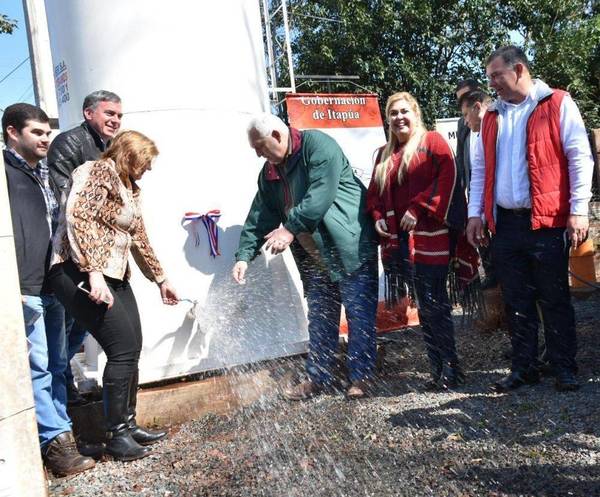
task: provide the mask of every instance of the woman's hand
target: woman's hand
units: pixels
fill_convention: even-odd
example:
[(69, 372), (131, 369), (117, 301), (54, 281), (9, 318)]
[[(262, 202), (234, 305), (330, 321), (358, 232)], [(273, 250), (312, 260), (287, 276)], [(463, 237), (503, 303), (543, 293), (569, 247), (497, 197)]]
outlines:
[(161, 297), (164, 304), (169, 305), (174, 305), (178, 303), (179, 299), (177, 295), (175, 290), (168, 281), (169, 280), (164, 280), (158, 284), (159, 286)]
[(391, 235), (388, 231), (387, 223), (384, 219), (380, 219), (375, 222), (375, 229), (378, 234), (382, 237), (388, 238), (392, 236)]
[(405, 231), (411, 231), (415, 228), (417, 221), (416, 217), (408, 210), (407, 210), (402, 218), (400, 222), (400, 228)]
[(114, 298), (107, 285), (102, 272), (97, 271), (89, 272), (89, 283), (90, 287), (89, 298), (97, 304), (106, 304), (108, 309), (112, 308), (114, 302)]

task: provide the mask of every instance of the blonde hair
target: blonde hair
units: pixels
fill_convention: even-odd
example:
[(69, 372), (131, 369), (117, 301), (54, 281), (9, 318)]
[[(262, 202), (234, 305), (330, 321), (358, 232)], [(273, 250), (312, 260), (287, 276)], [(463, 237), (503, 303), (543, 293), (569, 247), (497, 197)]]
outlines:
[(158, 149), (153, 141), (141, 133), (133, 130), (120, 132), (112, 141), (108, 149), (102, 154), (101, 159), (111, 159), (115, 164), (116, 169), (122, 182), (130, 189), (134, 184), (131, 179), (132, 173), (141, 174), (155, 157), (159, 154)]
[[(398, 184), (401, 184), (406, 173), (409, 165), (423, 139), (427, 131), (422, 119), (420, 106), (414, 97), (408, 92), (397, 92), (389, 97), (386, 104), (385, 115), (388, 120), (391, 107), (397, 102), (403, 100), (407, 102), (415, 115), (415, 120), (413, 128), (413, 132), (404, 146), (404, 150), (402, 160), (398, 172)], [(380, 195), (383, 194), (390, 170), (393, 166), (392, 161), (392, 155), (398, 144), (398, 139), (392, 131), (390, 126), (388, 133), (388, 141), (384, 147), (378, 164), (376, 165), (374, 179), (379, 188)]]

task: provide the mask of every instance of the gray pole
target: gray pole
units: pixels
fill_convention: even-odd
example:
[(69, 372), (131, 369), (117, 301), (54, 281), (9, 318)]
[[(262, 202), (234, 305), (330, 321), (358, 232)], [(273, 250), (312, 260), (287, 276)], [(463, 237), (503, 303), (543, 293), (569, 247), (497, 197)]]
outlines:
[(43, 471), (39, 444), (25, 334), (11, 218), (4, 169), (3, 156), (0, 152), (0, 271), (3, 281), (0, 287), (0, 348), (2, 355), (0, 362), (0, 496), (5, 497), (47, 497), (47, 486)]

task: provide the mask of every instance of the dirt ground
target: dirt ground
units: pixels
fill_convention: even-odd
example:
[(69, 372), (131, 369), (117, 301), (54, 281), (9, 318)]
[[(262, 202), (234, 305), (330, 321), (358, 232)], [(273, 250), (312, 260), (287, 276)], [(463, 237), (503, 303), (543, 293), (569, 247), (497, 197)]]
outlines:
[[(561, 497), (565, 496), (600, 497), (600, 361), (596, 358), (600, 347), (600, 296), (598, 292), (589, 299), (575, 302), (578, 323), (580, 380), (583, 388), (573, 393), (556, 393), (551, 378), (545, 378), (540, 385), (522, 388), (511, 394), (492, 394), (488, 385), (507, 372), (509, 343), (505, 331), (457, 330), (458, 347), (467, 373), (467, 385), (454, 392), (425, 393), (420, 386), (426, 376), (427, 364), (419, 328), (388, 334), (381, 340), (386, 350), (385, 364), (372, 396), (361, 401), (347, 401), (342, 392), (324, 395), (303, 403), (287, 403), (275, 394), (229, 416), (209, 416), (172, 428), (169, 439), (158, 444), (152, 457), (130, 463), (102, 462), (92, 470), (72, 478), (50, 481), (50, 496), (271, 496), (284, 497), (350, 496)], [(302, 368), (301, 359), (279, 361), (272, 374), (281, 377)]]

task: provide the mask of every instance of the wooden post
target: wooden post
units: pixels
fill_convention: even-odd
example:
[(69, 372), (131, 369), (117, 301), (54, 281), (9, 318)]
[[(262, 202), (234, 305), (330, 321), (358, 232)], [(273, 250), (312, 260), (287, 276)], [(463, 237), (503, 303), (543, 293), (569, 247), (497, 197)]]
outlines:
[(47, 486), (43, 471), (38, 437), (24, 324), (10, 211), (7, 191), (3, 157), (0, 152), (0, 273), (3, 281), (0, 287), (0, 349), (2, 353), (0, 364), (0, 384), (2, 388), (0, 403), (0, 494), (4, 497), (40, 497), (47, 496)]

